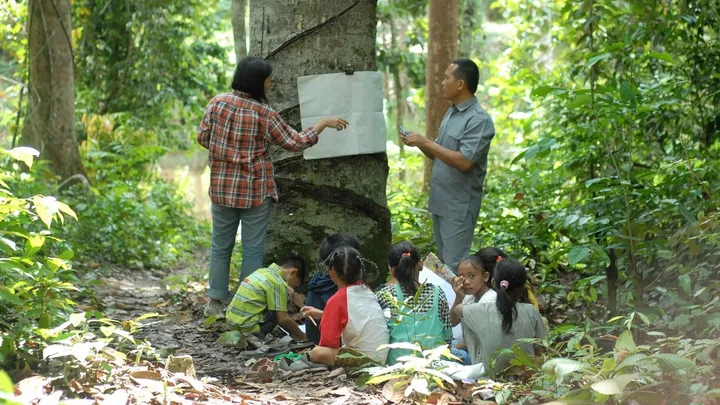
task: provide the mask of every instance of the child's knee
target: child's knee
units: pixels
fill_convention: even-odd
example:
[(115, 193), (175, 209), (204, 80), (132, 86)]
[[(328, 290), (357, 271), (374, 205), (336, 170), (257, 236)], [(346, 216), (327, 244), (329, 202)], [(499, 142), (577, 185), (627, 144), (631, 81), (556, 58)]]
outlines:
[(334, 366), (337, 349), (333, 349), (328, 347), (318, 346), (314, 347), (310, 354), (310, 359), (312, 362), (324, 364), (330, 366)]

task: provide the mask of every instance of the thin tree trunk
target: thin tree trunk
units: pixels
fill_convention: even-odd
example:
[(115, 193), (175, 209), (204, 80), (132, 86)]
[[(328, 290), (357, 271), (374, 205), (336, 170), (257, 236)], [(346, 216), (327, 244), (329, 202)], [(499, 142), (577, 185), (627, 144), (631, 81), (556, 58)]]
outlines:
[[(266, 263), (277, 259), (291, 249), (311, 259), (312, 264), (319, 263), (318, 247), (323, 237), (330, 233), (341, 231), (353, 233), (360, 239), (362, 254), (376, 264), (381, 275), (387, 270), (386, 254), (391, 242), (390, 218), (386, 197), (386, 186), (388, 169), (386, 153), (304, 161), (301, 153), (291, 153), (274, 147), (271, 151), (275, 165), (275, 177), (280, 193), (280, 199), (274, 208), (269, 225), (265, 259)], [(375, 45), (376, 37), (376, 2), (368, 0), (274, 0), (250, 7), (250, 53), (267, 59), (273, 66), (273, 87), (269, 95), (270, 102), (289, 124), (297, 129), (301, 126), (296, 79), (300, 76), (342, 72), (349, 63), (356, 71), (374, 71), (376, 67)]]
[[(390, 67), (393, 75), (394, 90), (396, 109), (396, 127), (402, 126), (404, 122), (404, 110), (403, 88), (400, 75), (400, 67), (398, 63), (399, 58), (395, 58), (395, 63)], [(391, 42), (391, 48), (393, 52), (401, 52), (397, 45), (397, 32), (394, 19), (390, 22)], [(401, 136), (398, 132), (398, 140), (399, 152), (401, 159), (405, 154), (404, 142), (403, 144)], [(400, 181), (405, 181), (405, 170), (401, 169), (399, 176)], [(393, 129), (397, 132), (396, 128)]]
[(245, 14), (247, 2), (246, 0), (232, 0), (231, 7), (231, 22), (233, 30), (234, 43), (234, 47), (236, 59), (236, 64), (247, 54), (246, 43)]
[(472, 56), (475, 45), (474, 40), (474, 33), (480, 18), (480, 8), (477, 0), (464, 0), (462, 9), (460, 37), (460, 50), (459, 55), (468, 58)]
[(607, 286), (607, 308), (611, 317), (615, 316), (617, 312), (617, 284), (619, 276), (617, 262), (617, 258), (614, 247), (609, 249), (610, 264), (606, 270)]
[(29, 15), (29, 84), (28, 89), (29, 109), (24, 123), (22, 143), (36, 148), (41, 154), (41, 158), (49, 160), (53, 171), (63, 180), (78, 174), (86, 177), (86, 172), (79, 154), (74, 125), (75, 113), (74, 82), (74, 65), (71, 38), (71, 22), (69, 1), (31, 0), (28, 5)]
[[(436, 139), (442, 119), (450, 105), (449, 101), (443, 99), (441, 83), (443, 79), (445, 70), (456, 56), (457, 45), (459, 4), (459, 0), (431, 0), (429, 6), (429, 19), (428, 52), (426, 67), (426, 137), (432, 140)], [(425, 164), (423, 190), (428, 191), (432, 170), (433, 161), (425, 158)]]

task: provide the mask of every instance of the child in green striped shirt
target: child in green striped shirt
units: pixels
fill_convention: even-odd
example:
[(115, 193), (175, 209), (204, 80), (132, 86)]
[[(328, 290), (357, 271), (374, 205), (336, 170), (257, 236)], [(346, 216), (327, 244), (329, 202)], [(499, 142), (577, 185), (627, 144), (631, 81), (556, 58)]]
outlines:
[(269, 334), (277, 324), (287, 331), (297, 340), (305, 340), (306, 336), (292, 319), (287, 315), (288, 297), (288, 287), (296, 288), (303, 283), (307, 268), (307, 261), (299, 255), (291, 255), (279, 266), (273, 262), (269, 267), (259, 269), (243, 280), (233, 298), (226, 312), (226, 319), (230, 327), (241, 332), (250, 333), (263, 337)]

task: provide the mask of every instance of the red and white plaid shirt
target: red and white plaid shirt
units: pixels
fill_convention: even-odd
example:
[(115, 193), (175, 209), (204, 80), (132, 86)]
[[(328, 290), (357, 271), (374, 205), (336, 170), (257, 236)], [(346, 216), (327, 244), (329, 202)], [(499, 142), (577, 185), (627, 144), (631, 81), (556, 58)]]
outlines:
[(283, 121), (279, 113), (268, 106), (251, 98), (249, 94), (237, 91), (213, 97), (207, 107), (197, 135), (198, 142), (209, 151), (209, 163), (211, 174), (209, 195), (213, 204), (236, 208), (252, 208), (260, 205), (269, 197), (278, 200), (277, 188), (274, 178), (274, 168), (268, 153), (270, 143), (274, 143), (289, 151), (300, 151), (317, 143), (319, 134), (312, 128), (297, 132)]

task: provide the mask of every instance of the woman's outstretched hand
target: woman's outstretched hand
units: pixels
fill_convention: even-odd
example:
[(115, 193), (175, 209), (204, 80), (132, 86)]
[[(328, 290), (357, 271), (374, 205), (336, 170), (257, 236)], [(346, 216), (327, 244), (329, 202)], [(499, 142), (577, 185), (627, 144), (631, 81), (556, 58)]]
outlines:
[(341, 118), (337, 117), (332, 117), (334, 118), (327, 118), (323, 120), (324, 125), (329, 128), (333, 128), (339, 131), (344, 129), (348, 127), (348, 125), (349, 125), (347, 121)]

